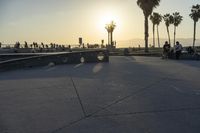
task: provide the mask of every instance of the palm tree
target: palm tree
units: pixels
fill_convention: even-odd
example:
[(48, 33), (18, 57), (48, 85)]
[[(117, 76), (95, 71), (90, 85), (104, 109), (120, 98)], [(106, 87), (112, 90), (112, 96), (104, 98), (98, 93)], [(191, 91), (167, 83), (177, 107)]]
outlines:
[(171, 44), (170, 36), (169, 29), (170, 24), (173, 24), (174, 22), (173, 16), (169, 14), (165, 14), (163, 17), (163, 18), (165, 22), (165, 24), (167, 29), (168, 37), (169, 44)]
[(175, 39), (176, 35), (176, 27), (178, 27), (178, 26), (181, 22), (183, 20), (183, 16), (181, 16), (179, 12), (177, 12), (173, 13), (174, 24), (173, 22), (174, 26), (174, 47), (175, 45), (176, 37)]
[(151, 22), (152, 20), (153, 28), (153, 47), (155, 47), (155, 30), (156, 18), (156, 14), (158, 13), (153, 13), (150, 17)]
[(157, 20), (156, 18), (157, 31), (157, 36), (158, 42), (158, 46), (160, 49), (160, 45), (159, 32), (159, 28), (158, 28), (160, 23), (162, 22), (162, 15), (161, 14), (157, 14), (157, 18), (156, 16)]
[(157, 8), (155, 7), (159, 6), (160, 0), (137, 0), (137, 4), (143, 11), (144, 16), (145, 20), (145, 52), (148, 52), (148, 35), (149, 37), (148, 30), (148, 26), (149, 28), (148, 23), (148, 19), (152, 12), (154, 8)]
[(152, 20), (153, 28), (153, 45), (155, 48), (155, 25), (157, 25), (157, 35), (158, 43), (158, 47), (160, 47), (159, 33), (159, 31), (158, 27), (160, 23), (162, 20), (162, 16), (158, 13), (154, 12), (150, 17), (151, 22)]
[(108, 34), (108, 46), (109, 44), (112, 48), (113, 46), (113, 32), (116, 27), (116, 23), (115, 25), (114, 21), (110, 21), (112, 22), (110, 24), (106, 24), (105, 29), (107, 30)]
[(194, 28), (193, 41), (193, 49), (195, 45), (196, 35), (196, 24), (198, 21), (200, 17), (200, 5), (196, 4), (198, 5), (193, 5), (191, 11), (192, 12), (188, 15), (193, 19), (194, 23)]

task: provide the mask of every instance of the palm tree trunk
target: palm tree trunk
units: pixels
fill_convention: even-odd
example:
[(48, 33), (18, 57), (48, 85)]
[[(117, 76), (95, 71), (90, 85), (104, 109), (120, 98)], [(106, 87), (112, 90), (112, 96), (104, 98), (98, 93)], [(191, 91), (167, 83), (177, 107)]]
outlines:
[(166, 26), (168, 35), (168, 39), (170, 46), (171, 44), (169, 31), (169, 28), (170, 27)]
[(159, 33), (158, 24), (157, 26), (157, 33), (158, 45), (159, 49), (160, 48), (160, 44)]
[(196, 36), (196, 21), (194, 21), (194, 29), (193, 42), (193, 50), (195, 46)]
[(111, 47), (113, 48), (113, 32), (111, 32), (111, 41), (110, 39), (111, 43)]
[(147, 54), (148, 50), (148, 38), (149, 34), (148, 33), (148, 17), (149, 16), (145, 15), (145, 51)]
[(174, 26), (174, 45), (175, 47), (176, 37), (176, 26)]
[(153, 23), (153, 47), (155, 47), (155, 25)]
[(108, 47), (109, 45), (109, 31), (108, 33)]

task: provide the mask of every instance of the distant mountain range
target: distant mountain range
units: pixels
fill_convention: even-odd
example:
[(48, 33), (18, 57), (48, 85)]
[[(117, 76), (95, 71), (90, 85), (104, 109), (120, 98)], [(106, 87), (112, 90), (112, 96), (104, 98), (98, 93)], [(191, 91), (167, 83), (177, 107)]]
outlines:
[[(140, 47), (144, 47), (144, 39), (141, 39), (137, 38), (135, 39), (125, 40), (117, 41), (117, 47), (138, 47), (140, 44)], [(177, 38), (176, 41), (178, 41), (184, 46), (192, 46), (193, 40), (193, 38)], [(160, 42), (161, 48), (166, 40), (167, 41), (169, 40), (166, 38), (160, 38)], [(200, 39), (197, 39), (196, 42), (196, 46), (200, 46)], [(149, 38), (149, 45), (152, 45), (153, 39), (151, 38)], [(157, 40), (158, 39), (155, 39), (156, 43), (156, 47), (158, 47)], [(173, 39), (171, 39), (171, 44), (173, 44)]]

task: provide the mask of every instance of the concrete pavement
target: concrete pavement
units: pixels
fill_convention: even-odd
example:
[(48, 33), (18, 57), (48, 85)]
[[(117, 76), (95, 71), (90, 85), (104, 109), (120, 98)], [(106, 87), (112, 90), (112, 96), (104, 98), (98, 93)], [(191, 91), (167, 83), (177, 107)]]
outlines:
[(104, 63), (83, 64), (71, 65), (64, 65), (49, 67), (47, 66), (38, 68), (5, 72), (0, 73), (0, 133), (170, 133), (200, 133), (200, 85), (199, 81), (200, 69), (200, 61), (189, 61), (163, 60), (157, 57), (129, 57), (110, 57), (110, 63)]

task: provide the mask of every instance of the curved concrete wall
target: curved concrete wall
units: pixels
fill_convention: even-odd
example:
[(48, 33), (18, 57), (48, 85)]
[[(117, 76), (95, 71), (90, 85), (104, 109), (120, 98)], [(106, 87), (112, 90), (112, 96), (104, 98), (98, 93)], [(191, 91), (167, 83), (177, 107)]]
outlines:
[(34, 54), (35, 55), (30, 57), (29, 53), (28, 55), (27, 53), (27, 57), (22, 58), (18, 58), (9, 60), (3, 61), (0, 62), (0, 71), (14, 70), (15, 69), (28, 68), (40, 66), (44, 66), (62, 64), (72, 64), (85, 63), (104, 62), (109, 62), (109, 54), (107, 50), (98, 50), (96, 51), (92, 51), (74, 52), (70, 52), (55, 53), (39, 54), (38, 55)]

